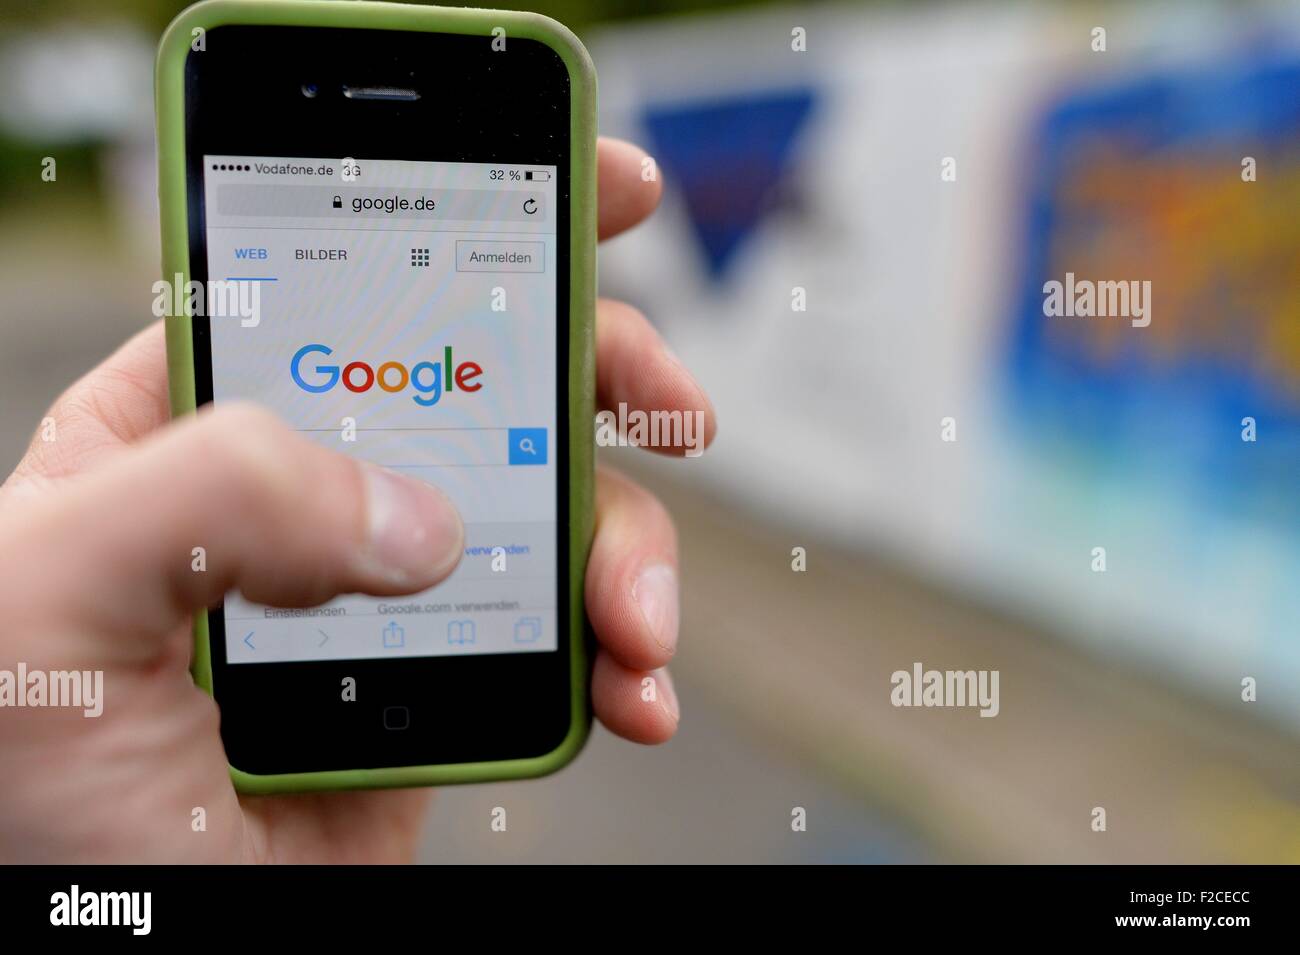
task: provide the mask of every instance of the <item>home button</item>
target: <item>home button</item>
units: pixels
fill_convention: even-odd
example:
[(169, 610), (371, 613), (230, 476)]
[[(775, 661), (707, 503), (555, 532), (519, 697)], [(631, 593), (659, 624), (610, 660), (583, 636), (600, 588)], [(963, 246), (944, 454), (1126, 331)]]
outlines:
[(410, 725), (410, 715), (407, 706), (390, 706), (383, 709), (383, 724), (385, 729), (394, 731), (407, 730)]

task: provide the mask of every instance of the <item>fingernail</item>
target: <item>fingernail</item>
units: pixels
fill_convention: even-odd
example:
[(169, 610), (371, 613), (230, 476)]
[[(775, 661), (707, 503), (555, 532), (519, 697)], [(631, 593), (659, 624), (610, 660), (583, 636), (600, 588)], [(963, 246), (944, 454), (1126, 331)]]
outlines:
[(655, 680), (658, 697), (665, 711), (675, 723), (680, 721), (680, 705), (669, 673), (666, 668), (661, 668), (651, 672), (651, 677)]
[(676, 574), (671, 566), (659, 562), (643, 568), (633, 584), (633, 594), (654, 640), (663, 649), (669, 653), (674, 653), (677, 644), (679, 623), (678, 606), (678, 591)]
[(368, 552), (364, 557), (371, 569), (399, 584), (431, 581), (446, 574), (457, 562), (463, 547), (463, 527), (460, 517), (448, 498), (430, 485), (369, 464), (363, 467), (369, 541)]

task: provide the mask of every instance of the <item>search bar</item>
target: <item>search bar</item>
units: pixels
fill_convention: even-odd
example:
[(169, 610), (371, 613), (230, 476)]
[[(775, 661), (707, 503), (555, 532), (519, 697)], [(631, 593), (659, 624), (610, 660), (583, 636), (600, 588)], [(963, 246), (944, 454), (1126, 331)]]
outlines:
[(282, 184), (224, 184), (217, 187), (217, 212), (224, 217), (309, 219), (324, 218), (338, 221), (407, 219), (465, 221), (536, 222), (546, 220), (546, 197), (544, 193), (520, 190), (434, 189), (286, 185)]
[(340, 440), (340, 429), (306, 429), (302, 432), (320, 444), (381, 466), (396, 470), (447, 467), (540, 466), (548, 463), (548, 433), (546, 428), (489, 428), (437, 428), (433, 429), (387, 428), (356, 429), (355, 440)]

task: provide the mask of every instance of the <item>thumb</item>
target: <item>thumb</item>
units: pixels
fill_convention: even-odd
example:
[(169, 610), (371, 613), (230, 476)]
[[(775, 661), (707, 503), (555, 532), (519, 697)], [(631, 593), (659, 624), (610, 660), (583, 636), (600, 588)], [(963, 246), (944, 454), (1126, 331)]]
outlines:
[[(382, 595), (416, 592), (436, 584), (454, 569), (463, 550), (463, 526), (451, 502), (432, 486), (349, 458), (311, 442), (255, 406), (231, 404), (172, 425), (81, 481), (66, 486), (23, 516), (29, 539), (18, 574), (19, 593), (56, 588), (50, 596), (73, 633), (116, 634), (116, 649), (151, 654), (180, 621), (237, 588), (251, 601), (280, 606), (312, 606), (341, 593), (358, 591)], [(203, 548), (204, 566), (197, 570), (196, 548)]]

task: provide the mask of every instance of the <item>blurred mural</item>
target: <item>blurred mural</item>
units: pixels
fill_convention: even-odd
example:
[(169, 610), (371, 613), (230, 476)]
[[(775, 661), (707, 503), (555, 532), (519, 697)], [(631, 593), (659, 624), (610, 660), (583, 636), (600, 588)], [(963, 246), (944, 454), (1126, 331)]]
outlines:
[[(791, 11), (705, 28), (695, 21), (609, 34), (597, 48), (609, 123), (655, 148), (671, 190), (667, 214), (605, 256), (607, 286), (642, 300), (704, 371), (728, 431), (718, 475), (786, 518), (813, 521), (857, 547), (885, 551), (1105, 650), (1171, 669), (1209, 691), (1237, 668), (1270, 673), (1272, 715), (1300, 729), (1300, 268), (1300, 31), (1295, 9), (1136, 4), (1120, 8), (971, 5), (904, 12)], [(1069, 273), (1080, 279), (1150, 280), (1154, 320), (1142, 328), (1122, 319), (1044, 317), (1044, 283)], [(808, 28), (810, 54), (791, 53), (785, 23)], [(1108, 575), (1091, 574), (1092, 547), (1107, 547)], [(1107, 50), (1092, 50), (1092, 25), (1105, 23)], [(791, 309), (792, 288), (807, 288), (807, 312)]]

